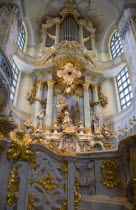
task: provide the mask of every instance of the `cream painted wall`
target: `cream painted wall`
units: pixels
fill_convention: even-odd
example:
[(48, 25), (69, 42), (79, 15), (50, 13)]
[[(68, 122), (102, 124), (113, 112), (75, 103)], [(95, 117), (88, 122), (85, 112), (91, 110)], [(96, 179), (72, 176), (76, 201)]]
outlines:
[(31, 111), (31, 105), (29, 105), (29, 103), (26, 99), (28, 90), (29, 91), (31, 91), (33, 83), (33, 80), (31, 76), (26, 73), (22, 72), (24, 73), (21, 73), (20, 84), (18, 88), (19, 88), (18, 91), (17, 99), (16, 104), (17, 108), (27, 113), (30, 113)]
[(101, 61), (105, 62), (110, 60), (110, 57), (109, 52), (105, 53), (106, 52), (102, 52), (98, 54), (98, 57)]
[(107, 98), (108, 96), (108, 103), (106, 107), (107, 108), (103, 108), (103, 116), (105, 117), (111, 115), (112, 115), (118, 112), (118, 108), (116, 95), (114, 85), (114, 79), (112, 78), (105, 80), (102, 85), (102, 91)]

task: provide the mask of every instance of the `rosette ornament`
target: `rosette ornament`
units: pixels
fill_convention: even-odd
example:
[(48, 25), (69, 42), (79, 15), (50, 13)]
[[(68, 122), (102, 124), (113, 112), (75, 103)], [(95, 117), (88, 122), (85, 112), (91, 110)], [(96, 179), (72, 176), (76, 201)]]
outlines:
[(58, 70), (57, 73), (58, 77), (62, 77), (64, 80), (63, 82), (68, 85), (72, 85), (72, 84), (74, 80), (75, 79), (80, 77), (81, 76), (81, 72), (75, 69), (77, 69), (77, 68), (73, 66), (73, 64), (69, 62), (70, 63), (68, 63), (63, 67), (61, 68), (64, 70)]

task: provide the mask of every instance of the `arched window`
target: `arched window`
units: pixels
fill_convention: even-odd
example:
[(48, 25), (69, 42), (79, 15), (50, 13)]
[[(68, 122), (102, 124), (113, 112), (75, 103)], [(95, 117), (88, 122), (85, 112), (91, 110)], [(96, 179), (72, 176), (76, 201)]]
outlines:
[(17, 44), (21, 50), (23, 50), (25, 45), (26, 37), (25, 31), (23, 23), (22, 23), (21, 27), (19, 31), (17, 42)]
[(123, 109), (127, 108), (130, 104), (132, 100), (133, 96), (133, 95), (132, 91), (129, 77), (127, 67), (124, 67), (117, 76), (116, 78), (118, 89), (120, 101), (121, 107), (121, 109)]
[(15, 95), (17, 84), (19, 74), (19, 70), (15, 62), (13, 61), (12, 65), (13, 75), (13, 81), (11, 87), (10, 98), (13, 103)]
[(114, 58), (118, 56), (123, 52), (122, 47), (121, 41), (118, 31), (115, 31), (111, 39), (110, 43), (110, 47), (112, 58)]

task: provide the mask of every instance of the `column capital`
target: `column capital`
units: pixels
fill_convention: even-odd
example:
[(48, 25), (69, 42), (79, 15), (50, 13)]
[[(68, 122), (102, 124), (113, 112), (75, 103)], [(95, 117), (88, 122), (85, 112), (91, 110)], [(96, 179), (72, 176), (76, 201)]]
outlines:
[(52, 79), (49, 79), (45, 81), (48, 83), (48, 86), (54, 86), (55, 82), (56, 81)]
[(93, 89), (93, 90), (96, 94), (97, 91), (98, 85), (97, 83), (91, 83), (91, 85)]
[(89, 81), (85, 81), (83, 84), (83, 86), (84, 90), (88, 90), (90, 83)]
[(91, 32), (91, 36), (94, 37), (95, 37), (95, 32)]
[(41, 89), (44, 87), (45, 83), (45, 81), (43, 80), (38, 80), (37, 85), (38, 88)]
[(61, 23), (62, 22), (57, 22), (56, 25), (58, 27), (60, 27)]

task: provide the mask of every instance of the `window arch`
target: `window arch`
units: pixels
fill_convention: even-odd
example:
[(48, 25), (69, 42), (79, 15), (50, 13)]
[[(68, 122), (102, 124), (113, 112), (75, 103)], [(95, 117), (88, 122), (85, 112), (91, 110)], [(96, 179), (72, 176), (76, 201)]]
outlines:
[(19, 73), (19, 69), (14, 60), (13, 61), (12, 65), (13, 75), (13, 81), (11, 87), (10, 98), (12, 102), (14, 101), (16, 89), (18, 80)]
[(110, 47), (112, 58), (114, 58), (120, 55), (123, 51), (121, 41), (120, 36), (118, 31), (115, 31), (112, 36), (110, 42)]
[(130, 82), (127, 66), (125, 66), (119, 73), (116, 77), (117, 84), (120, 101), (121, 107), (122, 110), (126, 108), (130, 105), (131, 101), (132, 101), (133, 95)]
[(25, 43), (26, 39), (26, 35), (24, 26), (23, 22), (22, 22), (19, 32), (17, 42), (17, 44), (21, 50), (24, 50)]

